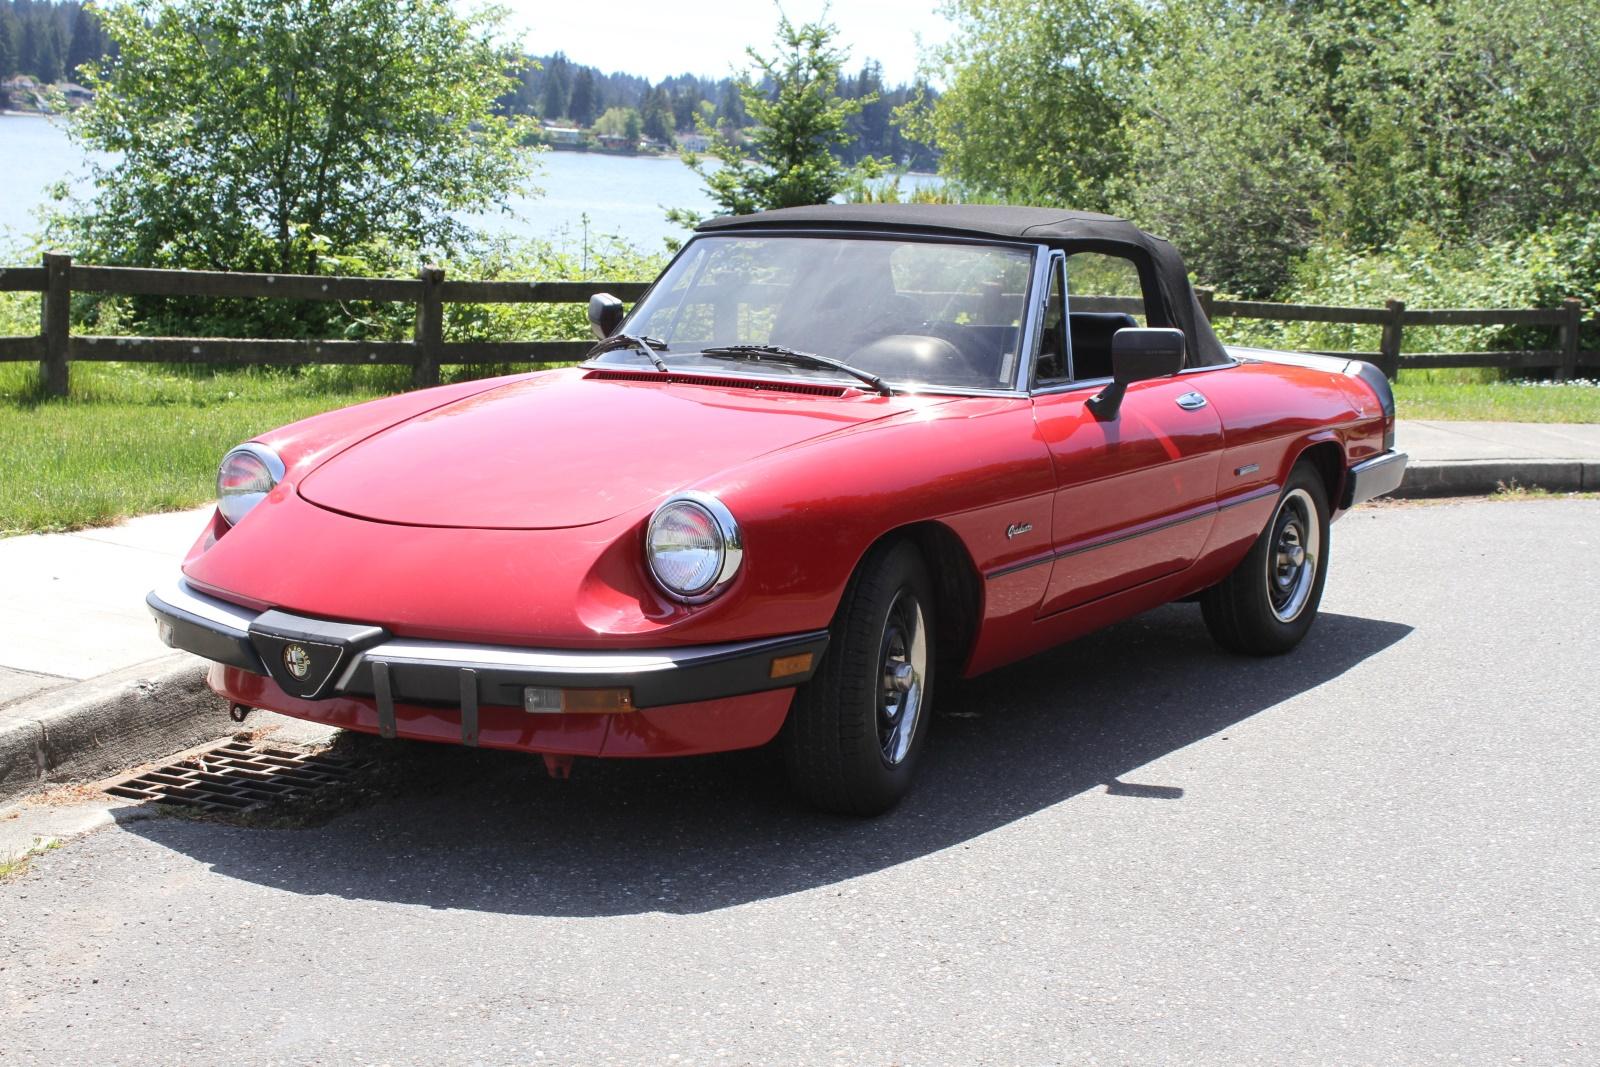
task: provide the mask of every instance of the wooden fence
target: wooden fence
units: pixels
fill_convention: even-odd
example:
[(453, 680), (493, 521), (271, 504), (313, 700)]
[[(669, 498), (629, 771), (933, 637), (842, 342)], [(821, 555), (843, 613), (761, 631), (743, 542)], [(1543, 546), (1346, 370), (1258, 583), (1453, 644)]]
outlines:
[[(444, 342), (444, 304), (565, 303), (586, 301), (593, 293), (607, 291), (629, 302), (641, 296), (647, 283), (618, 281), (496, 282), (447, 280), (439, 267), (422, 268), (414, 280), (216, 272), (76, 265), (68, 255), (51, 253), (38, 268), (0, 268), (0, 291), (42, 293), (41, 330), (36, 336), (0, 337), (0, 361), (38, 361), (46, 393), (65, 396), (73, 361), (103, 361), (283, 365), (306, 364), (395, 364), (411, 366), (416, 387), (438, 383), (440, 366), (467, 363), (546, 363), (580, 360), (592, 341)], [(1552, 309), (1409, 310), (1395, 299), (1382, 308), (1324, 307), (1216, 299), (1202, 288), (1200, 300), (1212, 317), (1380, 326), (1379, 352), (1328, 353), (1372, 360), (1392, 378), (1401, 368), (1480, 367), (1553, 370), (1558, 379), (1572, 379), (1581, 368), (1600, 368), (1600, 353), (1578, 350), (1583, 308), (1576, 299)], [(415, 329), (411, 341), (391, 342), (96, 336), (70, 332), (70, 302), (73, 292), (172, 297), (249, 298), (407, 303), (415, 305)], [(1401, 353), (1402, 331), (1409, 326), (1501, 326), (1553, 327), (1556, 347), (1529, 351)], [(1079, 306), (1121, 307), (1119, 298), (1087, 298)]]

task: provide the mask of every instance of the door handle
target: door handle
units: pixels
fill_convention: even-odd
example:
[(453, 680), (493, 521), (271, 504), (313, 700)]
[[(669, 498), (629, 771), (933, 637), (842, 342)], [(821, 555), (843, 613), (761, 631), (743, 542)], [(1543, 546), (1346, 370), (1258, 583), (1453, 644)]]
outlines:
[(1186, 410), (1198, 410), (1207, 406), (1207, 399), (1200, 393), (1196, 391), (1190, 391), (1176, 398), (1177, 405)]

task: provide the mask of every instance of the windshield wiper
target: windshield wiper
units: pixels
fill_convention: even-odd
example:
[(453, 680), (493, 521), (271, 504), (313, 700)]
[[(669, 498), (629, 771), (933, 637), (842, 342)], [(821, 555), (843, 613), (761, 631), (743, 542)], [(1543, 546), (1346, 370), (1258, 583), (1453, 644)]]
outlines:
[(779, 345), (757, 344), (733, 344), (702, 349), (699, 355), (720, 359), (747, 359), (753, 361), (771, 360), (795, 365), (828, 368), (850, 375), (870, 386), (881, 395), (887, 396), (894, 395), (891, 388), (880, 376), (832, 358)]
[(657, 353), (657, 349), (666, 351), (669, 344), (656, 338), (626, 334), (615, 334), (601, 341), (590, 350), (590, 356), (597, 355), (615, 348), (630, 347), (638, 349), (651, 361), (657, 370), (663, 373), (670, 373), (670, 368)]

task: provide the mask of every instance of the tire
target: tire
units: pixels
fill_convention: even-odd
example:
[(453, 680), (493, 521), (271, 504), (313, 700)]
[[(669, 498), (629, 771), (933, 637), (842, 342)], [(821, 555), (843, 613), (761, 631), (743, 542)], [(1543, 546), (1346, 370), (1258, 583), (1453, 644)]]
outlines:
[(1213, 639), (1225, 649), (1240, 654), (1258, 656), (1280, 655), (1298, 646), (1315, 620), (1326, 579), (1329, 541), (1329, 509), (1326, 488), (1318, 472), (1307, 462), (1295, 465), (1274, 510), (1273, 517), (1241, 563), (1227, 578), (1200, 595), (1203, 618)]
[(934, 684), (935, 621), (932, 585), (920, 553), (908, 541), (876, 548), (862, 561), (846, 590), (830, 630), (830, 643), (818, 672), (797, 693), (783, 732), (782, 746), (790, 780), (795, 791), (815, 807), (838, 814), (869, 816), (888, 811), (908, 792), (928, 728)]

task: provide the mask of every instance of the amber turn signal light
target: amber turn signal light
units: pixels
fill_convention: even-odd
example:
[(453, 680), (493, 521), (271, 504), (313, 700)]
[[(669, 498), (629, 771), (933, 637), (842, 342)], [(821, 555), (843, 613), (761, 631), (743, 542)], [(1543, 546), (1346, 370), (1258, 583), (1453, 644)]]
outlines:
[(531, 713), (555, 714), (559, 713), (592, 714), (630, 712), (634, 710), (630, 689), (564, 689), (553, 687), (527, 687), (524, 691), (524, 710)]
[(778, 679), (806, 673), (811, 670), (814, 659), (814, 653), (805, 653), (775, 658), (771, 661), (770, 678)]

